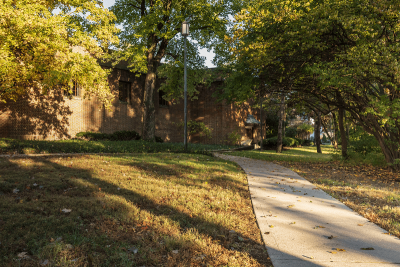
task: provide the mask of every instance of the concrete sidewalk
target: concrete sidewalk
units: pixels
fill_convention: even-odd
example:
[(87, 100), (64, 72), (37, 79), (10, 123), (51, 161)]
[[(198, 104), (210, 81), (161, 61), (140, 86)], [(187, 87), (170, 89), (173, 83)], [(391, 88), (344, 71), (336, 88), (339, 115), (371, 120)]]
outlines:
[(275, 267), (299, 267), (334, 266), (340, 267), (353, 266), (365, 267), (374, 266), (400, 266), (400, 240), (396, 237), (388, 235), (386, 231), (356, 213), (339, 201), (317, 188), (294, 172), (284, 167), (269, 162), (227, 155), (215, 154), (215, 156), (237, 163), (243, 168), (247, 175), (255, 215), (270, 257)]

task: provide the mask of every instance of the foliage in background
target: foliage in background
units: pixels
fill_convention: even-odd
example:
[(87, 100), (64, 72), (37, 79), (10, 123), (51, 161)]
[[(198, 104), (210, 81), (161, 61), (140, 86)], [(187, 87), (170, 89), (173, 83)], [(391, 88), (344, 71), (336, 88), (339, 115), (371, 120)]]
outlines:
[[(285, 136), (282, 140), (282, 142), (283, 146), (288, 147), (293, 147), (301, 145), (301, 140), (296, 138), (286, 137)], [(277, 145), (277, 141), (278, 137), (276, 136), (274, 137), (268, 138), (263, 140), (263, 145), (266, 147), (276, 147)]]
[(399, 145), (400, 135), (399, 127), (400, 97), (399, 91), (400, 77), (398, 56), (400, 52), (400, 47), (396, 41), (399, 34), (400, 1), (364, 1), (352, 0), (338, 1), (334, 0), (320, 1), (316, 0), (308, 1), (255, 0), (246, 2), (247, 6), (236, 17), (237, 26), (233, 30), (234, 34), (225, 41), (230, 44), (230, 62), (234, 62), (237, 66), (246, 66), (259, 78), (260, 86), (268, 84), (271, 91), (284, 90), (289, 93), (295, 91), (305, 94), (317, 96), (322, 103), (345, 109), (355, 121), (375, 137), (379, 142), (382, 151), (388, 163), (392, 163), (400, 157)]
[(289, 137), (294, 138), (297, 136), (297, 129), (292, 127), (287, 127), (285, 132), (285, 136)]
[(356, 152), (365, 155), (372, 152), (379, 152), (380, 150), (379, 144), (375, 137), (367, 133), (362, 129), (356, 126), (356, 130), (351, 132), (349, 136), (350, 145), (350, 149), (351, 149)]
[(2, 0), (0, 6), (0, 103), (9, 100), (17, 100), (19, 96), (31, 90), (39, 91), (44, 94), (51, 90), (71, 90), (74, 81), (84, 88), (87, 96), (96, 95), (108, 108), (112, 98), (108, 83), (108, 71), (100, 66), (98, 59), (105, 57), (104, 51), (111, 45), (115, 45), (119, 42), (116, 35), (118, 31), (113, 22), (115, 16), (98, 1), (81, 0), (71, 1), (63, 0), (57, 1), (53, 0), (47, 1), (38, 0), (22, 1)]
[(307, 136), (312, 133), (313, 133), (314, 129), (315, 128), (311, 125), (306, 123), (303, 123), (301, 124), (296, 128), (299, 135), (302, 136)]
[(226, 141), (231, 145), (238, 145), (240, 140), (241, 140), (241, 135), (238, 131), (234, 131), (229, 134), (228, 133), (227, 139)]
[[(187, 123), (188, 136), (192, 137), (193, 135), (198, 134), (199, 134), (200, 137), (212, 138), (212, 128), (207, 127), (203, 122), (199, 122), (191, 120), (190, 119)], [(176, 124), (182, 131), (183, 133), (184, 126), (184, 122), (181, 122)]]

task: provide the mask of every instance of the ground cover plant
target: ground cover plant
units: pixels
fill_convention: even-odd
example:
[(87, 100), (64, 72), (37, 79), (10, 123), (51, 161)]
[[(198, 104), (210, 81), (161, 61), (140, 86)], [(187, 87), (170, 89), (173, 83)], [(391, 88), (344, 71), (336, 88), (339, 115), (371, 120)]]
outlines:
[(0, 266), (272, 266), (261, 238), (252, 207), (245, 174), (237, 165), (205, 155), (170, 153), (143, 153), (118, 155), (83, 155), (71, 157), (50, 156), (25, 158), (0, 158)]
[[(20, 140), (4, 138), (0, 138), (0, 154), (15, 154), (60, 153), (133, 153), (156, 152), (184, 152), (184, 145), (181, 143), (162, 143), (148, 142), (143, 140), (121, 141), (99, 140), (95, 141), (75, 140), (59, 140), (55, 141), (33, 140)], [(208, 153), (207, 151), (211, 150), (228, 149), (235, 146), (221, 145), (214, 145), (194, 144), (188, 143), (188, 152), (195, 153)]]
[(335, 151), (332, 146), (322, 146), (322, 154), (316, 153), (316, 147), (307, 147), (287, 149), (280, 154), (278, 154), (273, 151), (244, 151), (229, 153), (229, 154), (270, 161), (289, 168), (308, 180), (329, 194), (342, 202), (369, 220), (379, 225), (391, 234), (400, 238), (400, 174), (387, 166), (382, 153), (371, 153), (364, 156), (351, 151), (349, 161), (340, 160), (339, 151)]

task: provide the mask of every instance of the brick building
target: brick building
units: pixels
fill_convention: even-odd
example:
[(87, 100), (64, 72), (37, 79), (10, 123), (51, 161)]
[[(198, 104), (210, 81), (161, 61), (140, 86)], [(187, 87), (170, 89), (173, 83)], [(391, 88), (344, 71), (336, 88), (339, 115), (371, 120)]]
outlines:
[[(88, 131), (107, 133), (123, 130), (134, 130), (141, 134), (143, 121), (144, 76), (138, 77), (123, 66), (116, 66), (112, 71), (109, 77), (110, 88), (115, 96), (115, 100), (111, 111), (105, 109), (96, 98), (84, 99), (82, 89), (78, 86), (74, 87), (72, 95), (67, 96), (60, 90), (54, 90), (47, 95), (43, 95), (33, 90), (20, 98), (16, 102), (0, 103), (0, 137), (6, 137), (20, 139), (45, 139), (50, 140), (72, 138), (79, 132)], [(238, 106), (234, 104), (219, 103), (211, 96), (216, 87), (221, 85), (222, 81), (216, 81), (209, 87), (199, 87), (198, 100), (188, 101), (188, 119), (203, 123), (212, 129), (212, 139), (193, 135), (188, 142), (199, 143), (218, 144), (227, 143), (228, 135), (234, 132), (240, 133), (241, 141), (250, 139), (259, 140), (259, 128), (251, 129), (245, 126), (245, 121), (248, 114), (252, 114), (259, 120), (258, 111), (251, 108), (249, 104)], [(162, 91), (154, 97), (156, 112), (156, 136), (160, 137), (167, 142), (183, 142), (183, 132), (176, 124), (183, 121), (183, 100), (176, 104), (165, 101), (162, 97)], [(159, 87), (161, 80), (157, 81)]]

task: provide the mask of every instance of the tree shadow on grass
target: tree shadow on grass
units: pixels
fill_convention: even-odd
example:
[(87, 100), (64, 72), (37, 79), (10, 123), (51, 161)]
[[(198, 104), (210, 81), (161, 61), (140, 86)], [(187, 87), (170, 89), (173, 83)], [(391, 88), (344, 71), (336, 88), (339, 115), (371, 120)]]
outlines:
[[(233, 179), (228, 175), (227, 175), (222, 171), (237, 171), (242, 169), (234, 163), (227, 164), (227, 161), (221, 159), (205, 156), (191, 155), (194, 157), (200, 157), (200, 160), (193, 162), (196, 164), (201, 166), (196, 167), (187, 165), (183, 160), (181, 164), (174, 164), (175, 155), (171, 154), (169, 158), (164, 159), (164, 162), (144, 162), (140, 160), (140, 155), (135, 155), (127, 156), (133, 159), (128, 162), (122, 162), (119, 164), (134, 167), (139, 171), (145, 172), (151, 170), (161, 179), (170, 181), (175, 184), (192, 187), (201, 188), (207, 188), (203, 185), (208, 184), (218, 187), (222, 190), (229, 189), (233, 192), (239, 192), (244, 198), (249, 191), (243, 189), (243, 182)], [(197, 179), (192, 179), (189, 177), (191, 174), (198, 175)], [(206, 173), (211, 171), (212, 175), (201, 175), (202, 173)], [(223, 170), (221, 168), (221, 163), (226, 163)], [(118, 156), (112, 155), (108, 156), (118, 158)], [(207, 169), (205, 169), (205, 165), (207, 165)]]
[[(48, 157), (41, 159), (2, 159), (0, 165), (2, 175), (0, 186), (0, 231), (10, 235), (3, 235), (0, 247), (0, 262), (13, 265), (30, 266), (37, 265), (39, 261), (47, 259), (59, 265), (63, 256), (67, 265), (76, 266), (103, 265), (136, 266), (201, 266), (205, 264), (220, 265), (232, 263), (236, 260), (249, 263), (254, 266), (269, 266), (270, 262), (264, 248), (257, 240), (243, 235), (238, 231), (234, 233), (229, 231), (234, 230), (219, 223), (210, 221), (206, 216), (193, 216), (188, 209), (178, 208), (149, 197), (142, 192), (122, 188), (98, 177), (90, 165), (86, 167), (74, 167), (73, 161), (91, 159), (87, 157), (62, 159)], [(31, 259), (18, 259), (17, 254), (26, 251)], [(73, 211), (64, 213), (62, 209), (70, 209)], [(12, 193), (14, 189), (18, 189), (19, 193)], [(72, 248), (66, 244), (72, 244)]]

